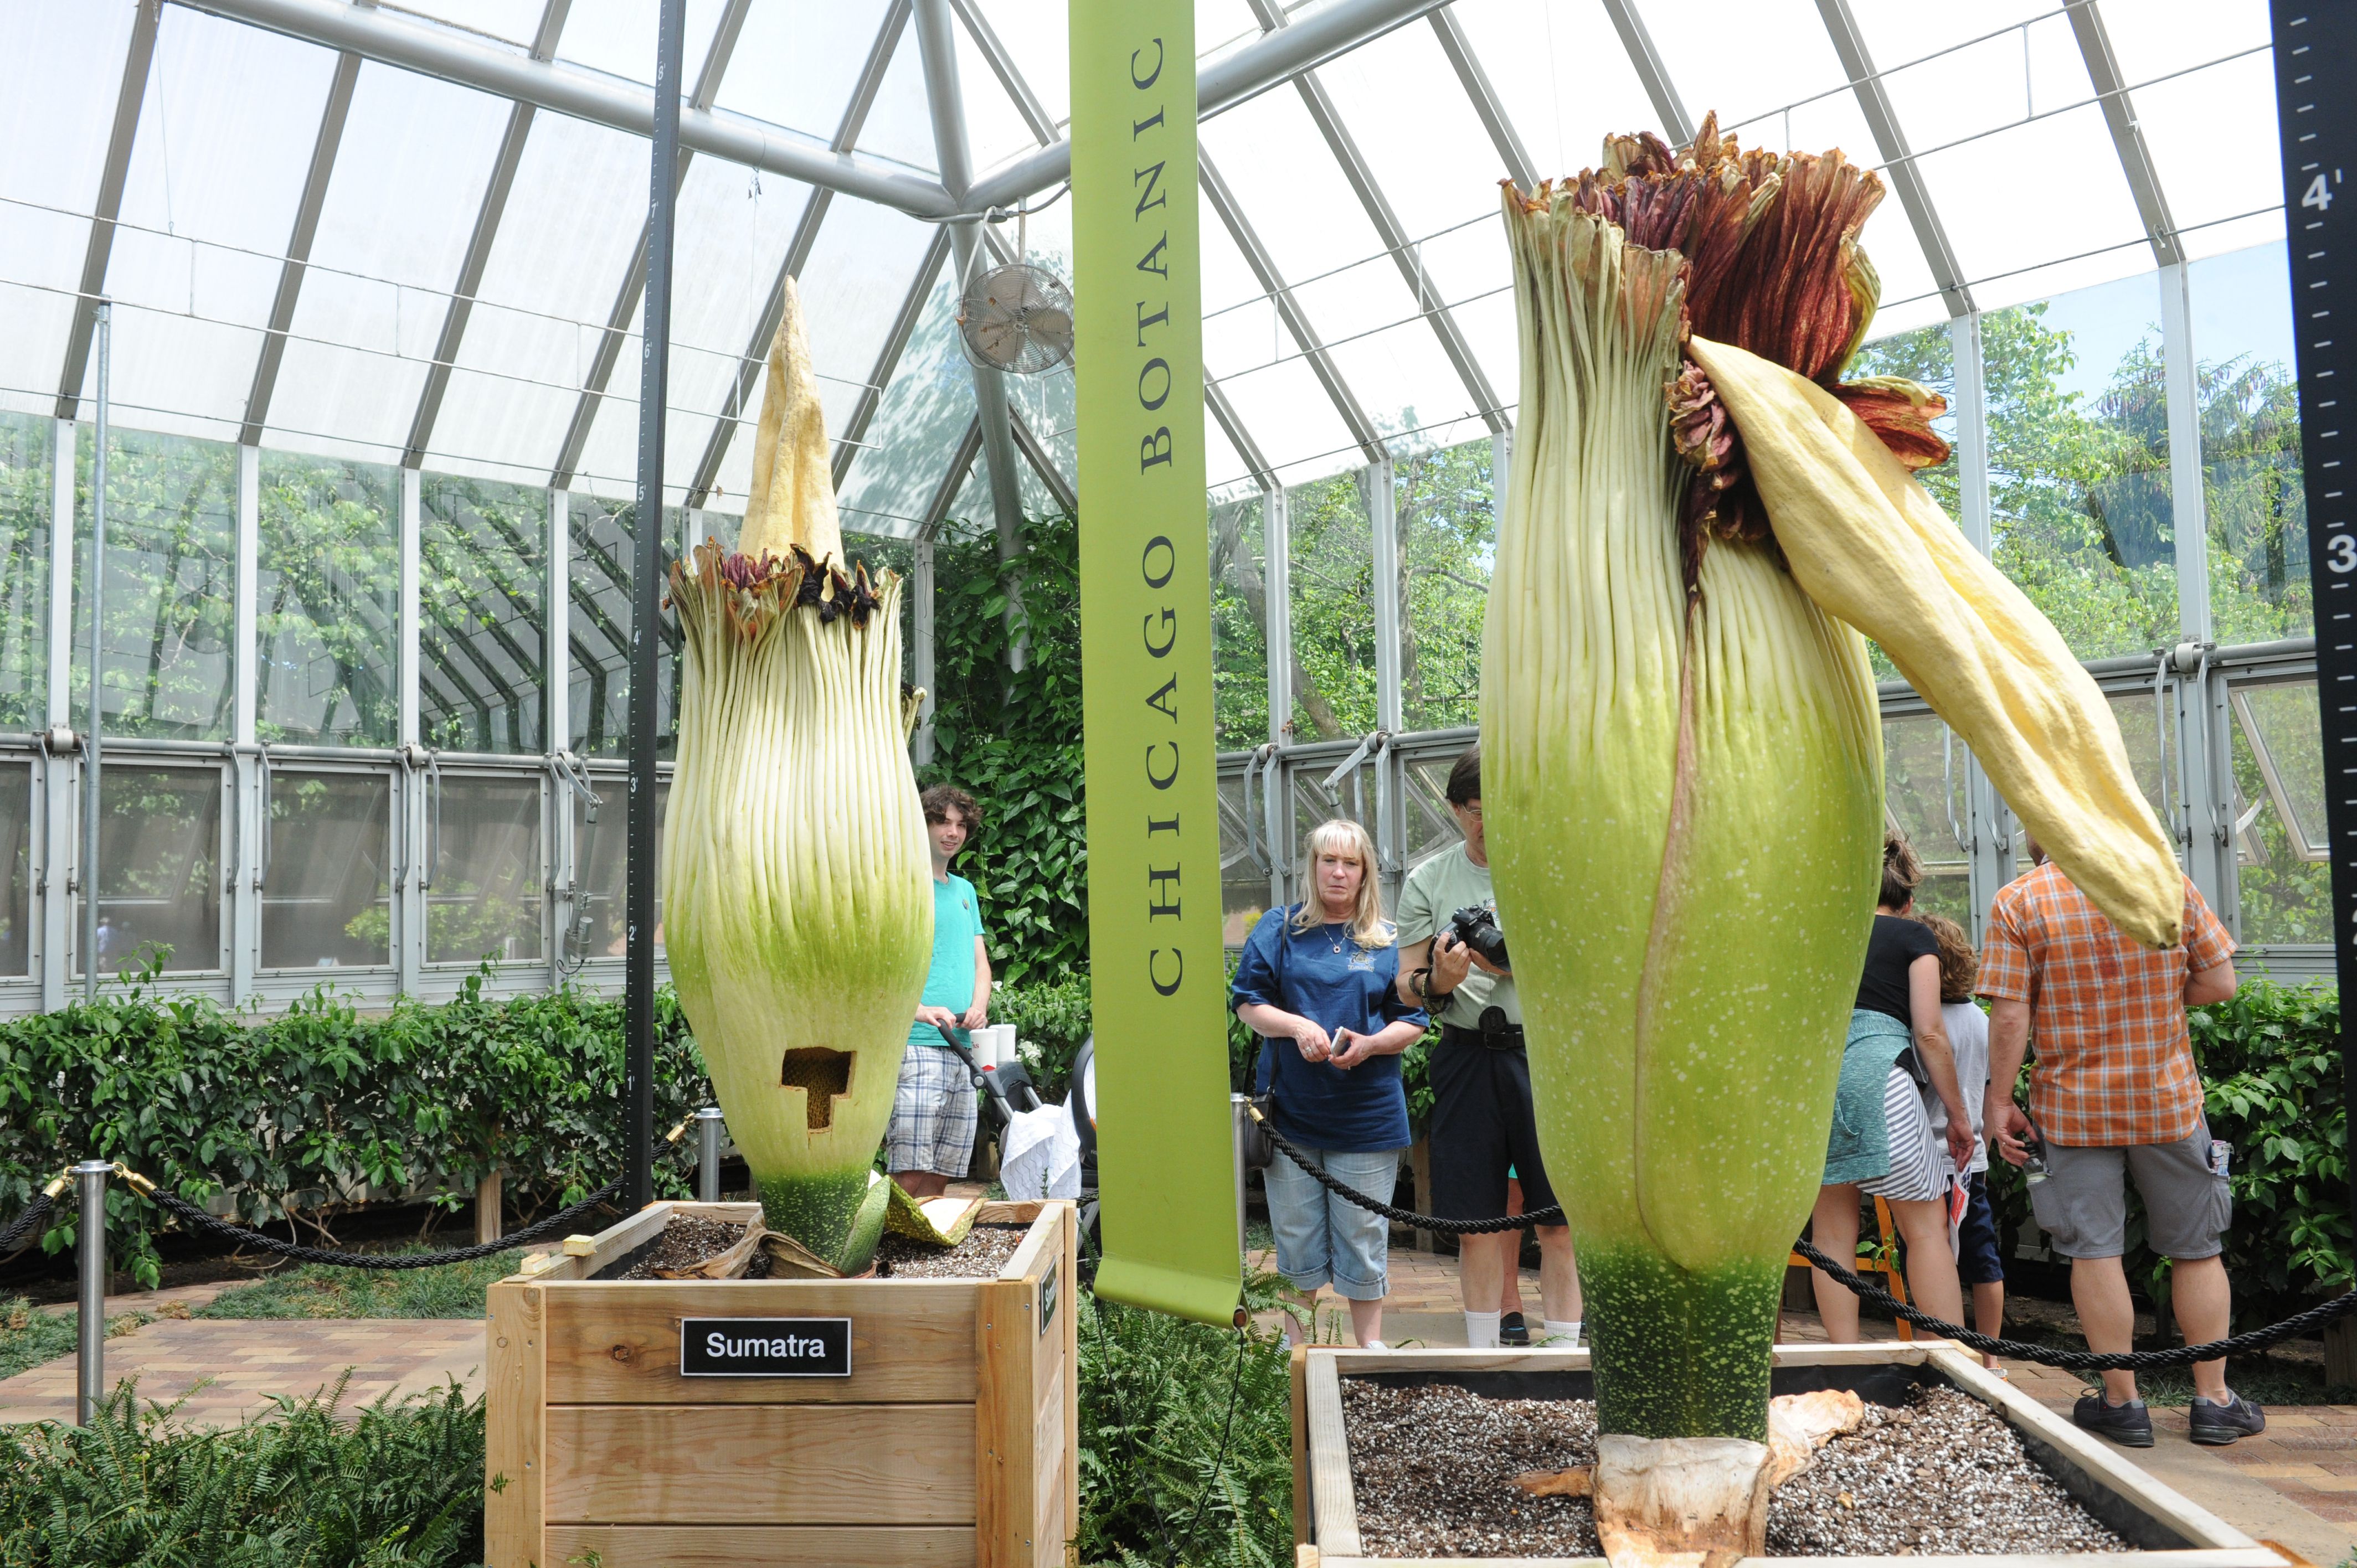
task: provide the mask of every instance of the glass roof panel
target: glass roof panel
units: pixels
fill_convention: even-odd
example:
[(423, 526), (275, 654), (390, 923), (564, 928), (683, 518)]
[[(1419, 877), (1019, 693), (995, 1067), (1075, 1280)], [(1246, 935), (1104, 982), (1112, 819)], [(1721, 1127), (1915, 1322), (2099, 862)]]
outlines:
[(270, 423), (305, 448), (317, 450), (322, 437), (379, 462), (403, 450), (426, 365), (434, 352), (510, 111), (506, 101), (373, 63), (362, 65), (273, 399)]
[[(653, 82), (660, 0), (595, 0), (588, 4), (574, 3), (566, 15), (557, 48), (558, 60), (642, 84)], [(724, 7), (723, 0), (687, 0), (683, 31), (684, 72), (683, 92), (691, 89)]]
[[(1245, 431), (1286, 483), (1296, 483), (1364, 464), (1365, 460), (1306, 360), (1295, 359), (1240, 374), (1220, 376), (1221, 384)], [(1207, 474), (1211, 486), (1246, 477), (1240, 465), (1236, 472)]]
[(1257, 493), (1257, 486), (1247, 474), (1247, 465), (1228, 440), (1222, 428), (1207, 405), (1204, 425), (1204, 442), (1207, 489), (1211, 496), (1222, 498), (1233, 492)]
[[(1028, 0), (974, 0), (1026, 83), (1056, 125), (1062, 126), (1069, 117), (1068, 12), (1060, 5), (1033, 4)], [(1202, 42), (1199, 19), (1199, 46)]]
[(931, 227), (899, 212), (866, 202), (839, 200), (831, 203), (827, 218), (799, 279), (813, 368), (820, 377), (828, 431), (840, 432), (859, 393), (867, 383), (892, 323), (914, 280), (918, 265), (931, 239)]
[(0, 50), (0, 143), (11, 150), (0, 185), (0, 406), (45, 413), (50, 410), (73, 314), (73, 301), (57, 291), (77, 289), (91, 228), (86, 216), (94, 202), (111, 130), (111, 109), (118, 91), (134, 12), (129, 6), (22, 6), (12, 19), (10, 48)]
[[(1499, 209), (1498, 182), (1508, 171), (1429, 27), (1415, 24), (1394, 31), (1319, 69), (1318, 77), (1409, 239), (1416, 240)], [(1347, 188), (1337, 188), (1336, 199), (1351, 199)], [(1402, 103), (1415, 103), (1414, 114), (1400, 113)]]
[[(2009, 5), (1987, 13), (1957, 11), (1943, 28), (1919, 28), (1912, 12), (1902, 20), (1888, 11), (1881, 14), (1886, 40), (1876, 44), (1877, 63), (1885, 70), (1884, 84), (1910, 148), (1921, 152), (1966, 137), (1999, 129), (2093, 96), (2083, 60), (2067, 18), (2055, 15), (1967, 45), (1964, 36), (1987, 33), (2016, 16), (2050, 9), (2041, 0), (2010, 0)], [(1930, 59), (1921, 58), (1944, 47), (1950, 50)]]
[[(1010, 157), (1036, 149), (1040, 144), (974, 38), (962, 22), (953, 23), (961, 91), (965, 112), (971, 166), (977, 171), (987, 169)], [(1038, 9), (1045, 12), (1055, 7), (1041, 5)]]
[(887, 0), (766, 0), (748, 10), (716, 101), (716, 109), (795, 129), (824, 143), (834, 135), (858, 75), (888, 9)]
[[(552, 113), (536, 115), (526, 142), (436, 424), (429, 465), (511, 480), (553, 466), (642, 225), (650, 144), (641, 138)], [(445, 456), (463, 451), (500, 466), (478, 470), (457, 467)], [(618, 360), (617, 376), (636, 371)]]
[[(281, 269), (273, 256), (285, 249), (335, 57), (327, 50), (171, 6), (165, 11), (120, 209), (122, 220), (110, 257), (105, 288), (117, 300), (111, 393), (128, 407), (155, 408), (210, 420), (242, 418), (259, 344)], [(211, 425), (170, 422), (152, 428), (219, 435)], [(94, 389), (95, 363), (85, 371), (85, 385)]]
[[(600, 400), (572, 488), (612, 499), (630, 500), (635, 497), (638, 449), (638, 396), (641, 338), (635, 332), (627, 335), (608, 394)], [(691, 409), (681, 403), (675, 378), (671, 406), (665, 424), (663, 492), (666, 505), (681, 505), (716, 420), (712, 403)], [(741, 510), (741, 500), (734, 497), (716, 499), (715, 510)], [(749, 445), (753, 409), (740, 427), (738, 445)]]
[(928, 174), (937, 172), (937, 160), (922, 72), (921, 58), (913, 24), (904, 28), (877, 93), (855, 145), (858, 150), (872, 156), (896, 160)]
[[(941, 479), (945, 464), (975, 413), (972, 373), (957, 341), (955, 292), (946, 266), (929, 297), (918, 325), (864, 435), (840, 494), (845, 525), (877, 533), (905, 536), (914, 532)], [(830, 408), (829, 433), (839, 437), (844, 431)]]
[[(2152, 255), (2102, 111), (2092, 104), (1921, 156), (1918, 166), (1980, 307), (1988, 309), (2098, 283), (2152, 267)], [(2003, 199), (2040, 171), (2071, 170), (2069, 199), (2040, 203), (2033, 221), (2008, 212)]]
[(2280, 148), (2277, 131), (2272, 51), (2255, 54), (2139, 89), (2131, 97), (2174, 221), (2190, 255), (2204, 256), (2275, 239), (2282, 234)]
[[(1286, 283), (1292, 285), (1382, 253), (1383, 246), (1298, 96), (1290, 87), (1266, 92), (1201, 125), (1200, 141)], [(1356, 329), (1398, 314), (1391, 299), (1328, 319), (1315, 316), (1320, 331), (1329, 335)], [(1402, 301), (1409, 297), (1394, 274), (1389, 288)], [(1206, 213), (1205, 230), (1219, 222), (1215, 213)]]
[(1493, 4), (1460, 9), (1458, 18), (1543, 178), (1571, 173), (1595, 163), (1605, 134), (1658, 128), (1657, 116), (1599, 0), (1493, 0)]
[(1425, 427), (1469, 415), (1478, 423), (1481, 410), (1445, 353), (1428, 321), (1412, 315), (1394, 325), (1334, 344), (1329, 350), (1336, 367), (1379, 432), (1393, 433)]
[[(716, 159), (699, 157), (692, 165), (678, 203), (673, 261), (673, 350), (669, 369), (672, 408), (717, 417), (731, 392), (749, 341), (811, 194), (811, 188), (779, 176), (760, 175)], [(827, 219), (832, 221), (850, 203), (830, 204)], [(692, 467), (676, 476), (683, 483), (694, 477)], [(701, 446), (686, 461), (700, 461)]]
[(2210, 62), (2241, 51), (2266, 48), (2272, 40), (2266, 0), (2136, 0), (2134, 5), (2109, 5), (2101, 12), (2126, 83), (2132, 91), (2165, 74)]
[[(1835, 102), (1855, 102), (1845, 89), (1848, 81), (1817, 7), (1807, 0), (1637, 0), (1655, 47), (1687, 111), (1698, 124), (1707, 112), (1717, 111), (1722, 129), (1738, 130), (1745, 143), (1814, 149), (1821, 139), (1803, 129), (1804, 118)], [(1792, 132), (1784, 134), (1781, 113), (1788, 104), (1819, 94), (1833, 95), (1792, 109)], [(1843, 146), (1856, 157), (1866, 158), (1874, 144), (1866, 138)], [(1772, 114), (1773, 126), (1751, 122)]]

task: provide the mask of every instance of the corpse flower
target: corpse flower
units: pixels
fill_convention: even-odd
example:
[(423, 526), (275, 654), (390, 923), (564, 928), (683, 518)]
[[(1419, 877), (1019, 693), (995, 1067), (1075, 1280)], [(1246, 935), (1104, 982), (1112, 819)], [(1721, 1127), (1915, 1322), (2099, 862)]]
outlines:
[(770, 1226), (842, 1273), (865, 1269), (879, 1237), (889, 1187), (868, 1176), (892, 1107), (900, 1058), (931, 960), (932, 905), (923, 818), (905, 746), (916, 703), (900, 687), (899, 578), (844, 564), (823, 419), (791, 279), (770, 357), (750, 498), (738, 552), (706, 543), (672, 569), (669, 597), (680, 618), (683, 665), (677, 760), (661, 859), (666, 944), (673, 981), (737, 1145), (746, 1155)]
[(1785, 1260), (1819, 1187), (1835, 1085), (1876, 900), (1884, 810), (1878, 710), (1863, 634), (1873, 638), (1973, 750), (2064, 871), (2123, 929), (2155, 947), (2177, 941), (2182, 887), (2169, 844), (2136, 787), (2109, 708), (2046, 619), (1966, 543), (1909, 471), (1943, 458), (1938, 397), (1904, 381), (1836, 380), (1867, 333), (1879, 288), (1857, 237), (1883, 187), (1841, 156), (1747, 153), (1711, 123), (1683, 155), (1650, 136), (1609, 139), (1603, 167), (1503, 200), (1516, 282), (1521, 356), (1520, 423), (1485, 633), (1483, 748), (1491, 853), (1524, 1002), (1542, 1144), (1576, 1235), (1587, 1296), (1601, 1440), (1594, 1483), (1599, 1528), (1611, 1554), (1762, 1550), (1769, 1487), (1769, 1359)]

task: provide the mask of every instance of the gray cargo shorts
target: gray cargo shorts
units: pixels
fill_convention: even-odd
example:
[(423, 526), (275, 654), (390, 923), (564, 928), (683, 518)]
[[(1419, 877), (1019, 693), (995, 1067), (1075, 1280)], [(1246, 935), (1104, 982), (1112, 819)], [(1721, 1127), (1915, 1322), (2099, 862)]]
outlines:
[(2218, 1255), (2232, 1216), (2229, 1179), (2211, 1169), (2211, 1136), (2203, 1122), (2188, 1137), (2169, 1144), (2120, 1146), (2046, 1146), (2049, 1178), (2029, 1187), (2034, 1217), (2055, 1251), (2071, 1258), (2104, 1259), (2121, 1256), (2125, 1250), (2126, 1176), (2133, 1176), (2147, 1210), (2147, 1241), (2153, 1251), (2172, 1260), (2191, 1261)]

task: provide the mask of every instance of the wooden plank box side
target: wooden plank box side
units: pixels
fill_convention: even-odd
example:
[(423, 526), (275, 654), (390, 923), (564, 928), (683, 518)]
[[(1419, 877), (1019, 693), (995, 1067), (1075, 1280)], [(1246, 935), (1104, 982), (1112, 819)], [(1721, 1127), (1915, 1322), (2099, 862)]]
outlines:
[[(593, 1237), (583, 1256), (555, 1256), (492, 1287), (487, 1334), (490, 1395), (487, 1438), (487, 1560), (493, 1568), (533, 1568), (594, 1549), (611, 1568), (726, 1560), (776, 1563), (1044, 1565), (1063, 1563), (1077, 1524), (1076, 1209), (1067, 1201), (985, 1204), (977, 1222), (1028, 1225), (1019, 1252), (996, 1280), (598, 1281), (587, 1278), (656, 1234), (674, 1213), (747, 1222), (759, 1217), (758, 1205), (658, 1202)], [(854, 1319), (853, 1375), (848, 1380), (680, 1380), (678, 1319), (693, 1316), (845, 1316)], [(1005, 1473), (986, 1476), (972, 1459), (985, 1403), (999, 1425)], [(790, 1453), (800, 1495), (787, 1498), (769, 1479)], [(1004, 1303), (987, 1354), (985, 1309)], [(1054, 1316), (1043, 1323), (1045, 1286), (1056, 1276)]]
[[(2050, 1568), (2286, 1568), (2283, 1558), (2110, 1452), (1943, 1340), (1900, 1344), (1779, 1346), (1774, 1352), (1778, 1366), (1932, 1365), (1956, 1388), (1993, 1406), (2072, 1489), (2095, 1485), (2189, 1546), (2096, 1554), (2014, 1554), (2007, 1560)], [(1361, 1557), (1340, 1395), (1340, 1379), (1358, 1373), (1427, 1370), (1585, 1370), (1589, 1352), (1581, 1350), (1368, 1352), (1313, 1349), (1304, 1353), (1303, 1395), (1296, 1433), (1308, 1467), (1307, 1512), (1318, 1540), (1300, 1548), (1324, 1568), (1603, 1568), (1603, 1558), (1401, 1559)], [(1858, 1557), (1775, 1559), (1775, 1568), (1974, 1568), (1988, 1557)]]

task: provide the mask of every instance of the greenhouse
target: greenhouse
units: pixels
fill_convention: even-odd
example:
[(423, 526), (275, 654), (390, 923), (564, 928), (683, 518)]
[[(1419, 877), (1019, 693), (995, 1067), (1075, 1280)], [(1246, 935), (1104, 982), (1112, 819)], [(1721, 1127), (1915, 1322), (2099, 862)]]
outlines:
[[(0, 0), (0, 1442), (17, 1477), (82, 1475), (80, 1427), (204, 1444), (101, 1377), (108, 1334), (151, 1380), (237, 1354), (217, 1317), (450, 1319), (448, 1365), (391, 1350), (358, 1426), (322, 1405), (217, 1411), (239, 1443), (458, 1444), (386, 1485), (368, 1549), (460, 1563), (1602, 1561), (1625, 1568), (1768, 1555), (2155, 1553), (2183, 1568), (2344, 1563), (2357, 1512), (2187, 1348), (2309, 1316), (2234, 1356), (2235, 1386), (2350, 1437), (2357, 1336), (2338, 960), (2357, 940), (2357, 814), (2331, 790), (2357, 656), (2329, 636), (2347, 553), (2331, 317), (2357, 18), (2336, 0), (2013, 0), (1947, 9), (1871, 0)], [(145, 1561), (59, 1503), (0, 1482), (0, 1563), (81, 1563)], [(2143, 1371), (2165, 1447), (2243, 1441), (2262, 1465), (2148, 1470), (2123, 1459)], [(2091, 1125), (2056, 1110), (2079, 1058), (2150, 1030)], [(1506, 1399), (1579, 1404), (1579, 1437), (1518, 1449)], [(2085, 1155), (2124, 1148), (2139, 1205), (2079, 1209)], [(2191, 1140), (2176, 1188), (2235, 1217), (2193, 1236), (2145, 1153)], [(1964, 1511), (1866, 1520), (1912, 1477)], [(2001, 1509), (1949, 1457), (2007, 1444)]]

